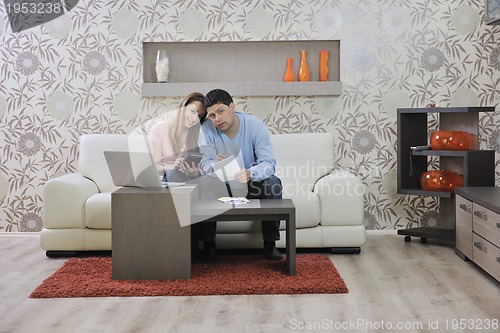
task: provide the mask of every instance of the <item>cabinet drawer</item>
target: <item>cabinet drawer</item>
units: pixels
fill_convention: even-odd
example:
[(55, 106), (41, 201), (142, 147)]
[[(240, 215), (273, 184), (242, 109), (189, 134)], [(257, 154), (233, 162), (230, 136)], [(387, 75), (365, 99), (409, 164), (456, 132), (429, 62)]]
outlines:
[(473, 206), (473, 231), (497, 246), (500, 246), (500, 215), (478, 204), (474, 203)]
[(473, 261), (491, 275), (498, 281), (500, 281), (500, 249), (491, 243), (476, 234), (473, 234)]
[(455, 200), (456, 220), (456, 248), (464, 254), (468, 259), (472, 258), (472, 220), (473, 222), (472, 213), (472, 209), (473, 205), (472, 202), (456, 194)]

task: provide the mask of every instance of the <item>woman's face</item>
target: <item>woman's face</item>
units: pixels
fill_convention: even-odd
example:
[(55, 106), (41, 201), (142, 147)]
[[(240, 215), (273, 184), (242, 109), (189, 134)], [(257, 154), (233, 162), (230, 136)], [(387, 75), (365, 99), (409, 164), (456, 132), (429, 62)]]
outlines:
[(195, 101), (185, 106), (185, 112), (184, 110), (185, 119), (185, 123), (184, 123), (186, 128), (190, 128), (200, 122), (200, 118), (199, 117), (204, 115), (205, 113), (204, 108), (202, 103), (198, 101)]

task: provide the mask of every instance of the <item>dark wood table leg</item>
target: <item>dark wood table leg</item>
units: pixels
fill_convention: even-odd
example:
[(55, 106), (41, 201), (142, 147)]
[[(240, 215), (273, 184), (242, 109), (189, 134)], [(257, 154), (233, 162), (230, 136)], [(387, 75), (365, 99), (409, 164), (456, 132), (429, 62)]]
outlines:
[(296, 276), (296, 229), (295, 212), (289, 214), (288, 218), (286, 221), (286, 249), (287, 271), (288, 275), (292, 276)]

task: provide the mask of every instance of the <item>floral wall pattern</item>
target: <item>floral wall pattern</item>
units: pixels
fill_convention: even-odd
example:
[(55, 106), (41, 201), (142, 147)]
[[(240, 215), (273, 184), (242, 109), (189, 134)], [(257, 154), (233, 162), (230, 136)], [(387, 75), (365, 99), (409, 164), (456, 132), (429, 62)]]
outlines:
[[(188, 0), (142, 1), (96, 0), (80, 1), (74, 9), (49, 23), (18, 33), (11, 32), (3, 3), (0, 7), (0, 232), (39, 231), (42, 227), (42, 188), (48, 179), (77, 170), (79, 136), (85, 133), (128, 133), (155, 117), (176, 108), (177, 98), (141, 98), (142, 62), (142, 41), (217, 41), (339, 39), (341, 43), (341, 79), (344, 93), (339, 97), (290, 96), (274, 98), (235, 96), (238, 109), (261, 117), (273, 133), (304, 132), (333, 132), (336, 137), (336, 167), (349, 169), (360, 177), (366, 186), (365, 223), (368, 229), (393, 229), (437, 224), (437, 199), (398, 195), (396, 191), (396, 107), (423, 107), (432, 100), (442, 106), (497, 106), (495, 113), (481, 115), (481, 148), (495, 149), (500, 154), (500, 45), (500, 27), (483, 25), (484, 0), (369, 0), (365, 1), (287, 0), (276, 1), (258, 0)], [(500, 160), (496, 157), (496, 183), (500, 185)]]

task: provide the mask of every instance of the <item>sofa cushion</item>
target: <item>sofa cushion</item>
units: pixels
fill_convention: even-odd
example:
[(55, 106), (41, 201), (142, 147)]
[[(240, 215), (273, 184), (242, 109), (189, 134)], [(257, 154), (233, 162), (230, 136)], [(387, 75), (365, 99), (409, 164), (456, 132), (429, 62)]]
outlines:
[(111, 229), (111, 193), (100, 193), (92, 196), (87, 199), (86, 206), (86, 227), (93, 229)]
[[(315, 227), (320, 224), (320, 201), (317, 195), (311, 192), (304, 195), (296, 195), (290, 196), (284, 195), (284, 198), (290, 198), (293, 202), (296, 209), (296, 229)], [(283, 231), (285, 229), (283, 223), (282, 227)]]

